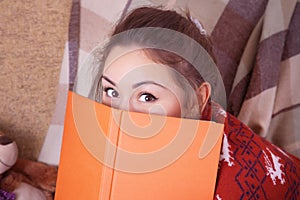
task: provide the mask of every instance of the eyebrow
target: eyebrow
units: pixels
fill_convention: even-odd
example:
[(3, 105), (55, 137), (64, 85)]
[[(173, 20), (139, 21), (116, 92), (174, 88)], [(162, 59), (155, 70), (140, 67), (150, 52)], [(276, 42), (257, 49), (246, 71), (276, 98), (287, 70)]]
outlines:
[(142, 81), (144, 82), (140, 82), (133, 85), (132, 88), (134, 89), (142, 85), (147, 84), (153, 84), (163, 88), (167, 88), (166, 87), (160, 84), (153, 81)]
[[(134, 89), (142, 85), (147, 84), (151, 84), (156, 85), (163, 88), (167, 88), (166, 87), (160, 84), (153, 81), (144, 81), (137, 83), (132, 86), (133, 90)], [(105, 76), (100, 77), (102, 78), (114, 86), (116, 86), (116, 83), (111, 80), (107, 77)]]
[(105, 76), (100, 77), (102, 78), (113, 85), (114, 86), (116, 86), (116, 84), (111, 80), (107, 77)]

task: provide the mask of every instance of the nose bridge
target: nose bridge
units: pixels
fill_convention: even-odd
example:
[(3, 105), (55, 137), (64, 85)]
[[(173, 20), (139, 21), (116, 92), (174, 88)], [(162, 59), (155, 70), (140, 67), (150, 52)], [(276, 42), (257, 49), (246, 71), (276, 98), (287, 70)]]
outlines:
[(124, 97), (120, 99), (119, 103), (118, 108), (122, 110), (129, 110), (129, 105), (128, 98), (124, 98)]
[(120, 95), (120, 98), (116, 100), (115, 101), (113, 104), (114, 107), (122, 110), (129, 110), (130, 112), (132, 105), (131, 107), (130, 99), (130, 95), (126, 94), (122, 95)]

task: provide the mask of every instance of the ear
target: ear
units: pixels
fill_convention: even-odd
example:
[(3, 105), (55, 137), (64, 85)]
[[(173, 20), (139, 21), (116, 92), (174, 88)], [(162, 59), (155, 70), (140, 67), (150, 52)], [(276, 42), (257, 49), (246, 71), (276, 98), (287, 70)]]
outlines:
[(201, 112), (202, 113), (210, 97), (211, 93), (211, 86), (208, 82), (204, 82), (198, 87), (197, 91), (197, 95), (200, 108), (199, 106), (199, 108)]

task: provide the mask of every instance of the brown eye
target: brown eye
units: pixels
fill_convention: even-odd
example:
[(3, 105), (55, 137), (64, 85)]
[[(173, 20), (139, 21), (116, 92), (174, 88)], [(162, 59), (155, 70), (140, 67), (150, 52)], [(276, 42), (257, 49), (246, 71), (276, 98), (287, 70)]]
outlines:
[(157, 98), (153, 95), (149, 93), (143, 93), (139, 98), (138, 100), (142, 102), (152, 102), (157, 100)]
[(115, 89), (111, 88), (105, 88), (104, 90), (107, 96), (111, 98), (118, 98), (119, 96), (119, 94)]

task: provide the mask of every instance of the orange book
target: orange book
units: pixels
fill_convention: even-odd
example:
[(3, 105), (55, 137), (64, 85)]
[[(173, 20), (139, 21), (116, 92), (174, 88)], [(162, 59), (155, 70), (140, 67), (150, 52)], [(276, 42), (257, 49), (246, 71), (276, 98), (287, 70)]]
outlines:
[(207, 121), (177, 118), (118, 110), (90, 100), (75, 93), (69, 92), (62, 147), (58, 175), (55, 200), (79, 199), (100, 200), (170, 199), (174, 200), (179, 199), (213, 199), (223, 132), (223, 124)]

